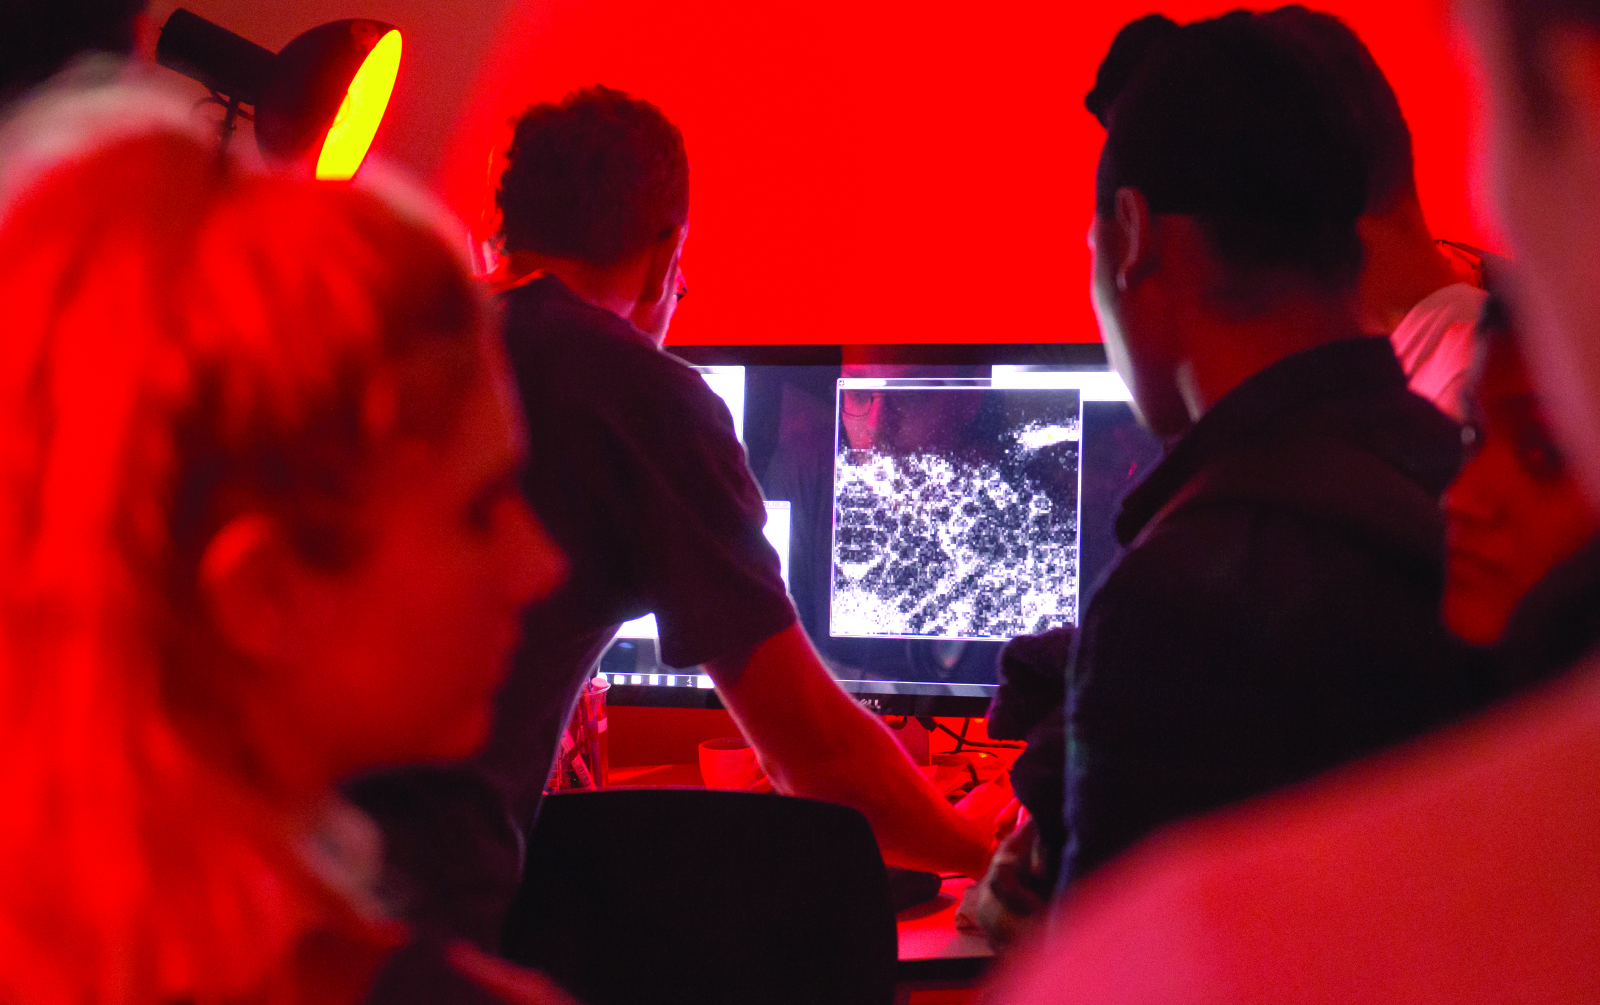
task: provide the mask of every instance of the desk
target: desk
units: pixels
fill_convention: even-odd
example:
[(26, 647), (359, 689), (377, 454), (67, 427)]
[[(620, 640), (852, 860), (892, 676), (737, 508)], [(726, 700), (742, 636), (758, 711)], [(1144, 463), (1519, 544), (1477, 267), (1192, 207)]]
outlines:
[(939, 896), (932, 901), (909, 908), (897, 915), (899, 958), (908, 976), (929, 970), (965, 969), (975, 977), (991, 959), (992, 953), (983, 937), (959, 931), (955, 925), (955, 913), (962, 897), (974, 881), (966, 877), (944, 880)]
[(955, 991), (974, 988), (993, 956), (983, 937), (960, 932), (955, 926), (955, 913), (966, 890), (972, 886), (973, 880), (963, 877), (945, 880), (936, 899), (901, 912), (897, 917), (899, 1002), (913, 1005), (970, 1001), (969, 995), (939, 995), (939, 991)]
[[(959, 989), (973, 987), (993, 955), (983, 938), (958, 931), (955, 926), (955, 912), (964, 893), (974, 881), (964, 878), (945, 880), (937, 899), (905, 910), (897, 916), (899, 979), (902, 988), (901, 1001), (923, 1002), (924, 992), (936, 989)], [(697, 764), (676, 764), (612, 768), (609, 777), (611, 787), (699, 787), (703, 784)]]

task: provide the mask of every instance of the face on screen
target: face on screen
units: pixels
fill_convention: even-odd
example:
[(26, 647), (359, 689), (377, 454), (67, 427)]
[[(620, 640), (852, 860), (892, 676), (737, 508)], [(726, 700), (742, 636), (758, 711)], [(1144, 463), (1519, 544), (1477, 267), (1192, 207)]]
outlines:
[[(976, 413), (979, 403), (978, 396), (892, 394), (875, 388), (848, 388), (841, 391), (840, 421), (844, 439), (852, 449), (903, 452), (954, 444)], [(909, 378), (928, 368), (900, 365), (845, 364), (840, 373), (845, 378)]]

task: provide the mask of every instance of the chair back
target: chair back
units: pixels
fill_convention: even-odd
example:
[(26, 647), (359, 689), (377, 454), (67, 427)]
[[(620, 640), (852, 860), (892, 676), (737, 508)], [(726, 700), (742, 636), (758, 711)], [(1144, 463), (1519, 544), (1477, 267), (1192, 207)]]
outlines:
[(634, 789), (560, 794), (546, 797), (528, 842), (524, 880), (504, 933), (503, 952), (509, 960), (546, 972), (586, 1005), (680, 1002), (698, 1005), (888, 1005), (893, 1001), (898, 940), (882, 860), (867, 821), (858, 811), (833, 804), (766, 794), (691, 789)]

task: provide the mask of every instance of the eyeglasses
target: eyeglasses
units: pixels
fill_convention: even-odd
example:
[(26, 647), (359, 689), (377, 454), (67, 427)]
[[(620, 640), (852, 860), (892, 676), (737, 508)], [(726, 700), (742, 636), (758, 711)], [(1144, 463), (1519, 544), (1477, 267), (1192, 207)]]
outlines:
[(842, 390), (841, 395), (841, 407), (845, 414), (854, 417), (861, 417), (869, 414), (874, 404), (885, 395), (885, 391), (857, 390)]

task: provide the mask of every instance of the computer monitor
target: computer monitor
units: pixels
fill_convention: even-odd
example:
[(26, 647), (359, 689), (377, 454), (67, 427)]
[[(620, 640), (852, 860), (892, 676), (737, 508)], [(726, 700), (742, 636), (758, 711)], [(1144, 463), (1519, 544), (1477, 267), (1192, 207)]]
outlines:
[[(768, 501), (768, 531), (802, 624), (835, 678), (869, 707), (884, 714), (982, 715), (995, 690), (999, 650), (1011, 637), (1075, 624), (1117, 548), (1112, 527), (1119, 499), (1160, 456), (1160, 445), (1136, 423), (1123, 383), (1107, 368), (1102, 346), (1077, 344), (668, 347), (694, 366), (729, 406), (753, 471)], [(608, 699), (615, 704), (717, 707), (710, 679), (701, 670), (665, 668), (657, 663), (653, 618), (626, 624), (597, 668), (613, 685)]]

